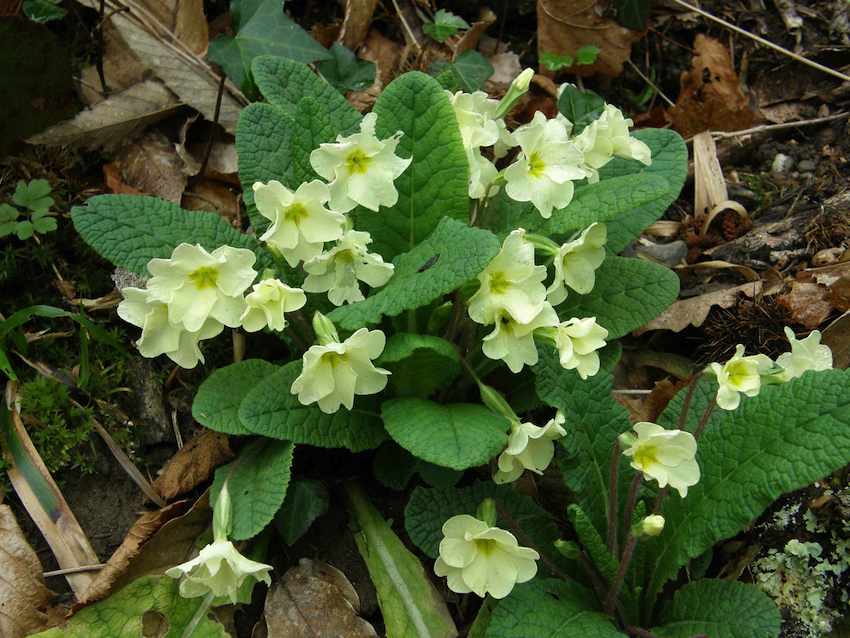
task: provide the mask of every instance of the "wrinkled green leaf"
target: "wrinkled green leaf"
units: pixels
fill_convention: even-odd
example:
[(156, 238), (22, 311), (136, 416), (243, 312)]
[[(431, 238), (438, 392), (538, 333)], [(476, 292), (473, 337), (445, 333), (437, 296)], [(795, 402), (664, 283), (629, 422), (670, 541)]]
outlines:
[(395, 333), (389, 337), (384, 350), (376, 364), (393, 372), (388, 381), (396, 396), (414, 396), (427, 397), (439, 388), (449, 385), (459, 375), (461, 368), (459, 357), (453, 344), (435, 336), (406, 333)]
[(204, 381), (198, 389), (192, 404), (192, 414), (194, 419), (209, 429), (228, 434), (243, 435), (252, 433), (240, 423), (238, 416), (239, 406), (247, 394), (263, 380), (277, 371), (279, 367), (267, 361), (259, 359), (248, 359), (216, 370)]

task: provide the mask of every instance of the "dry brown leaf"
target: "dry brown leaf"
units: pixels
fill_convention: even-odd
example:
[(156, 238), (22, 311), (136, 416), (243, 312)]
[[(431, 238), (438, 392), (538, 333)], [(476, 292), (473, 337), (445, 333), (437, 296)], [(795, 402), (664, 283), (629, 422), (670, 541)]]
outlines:
[(181, 128), (179, 135), (179, 141), (176, 145), (176, 151), (184, 163), (187, 175), (194, 176), (198, 174), (203, 166), (206, 158), (205, 176), (232, 184), (236, 186), (240, 184), (238, 177), (238, 160), (234, 138), (221, 132), (220, 128), (209, 122), (204, 121), (198, 122), (199, 116), (195, 115), (188, 118)]
[(153, 484), (155, 489), (167, 500), (188, 492), (209, 479), (216, 468), (233, 458), (234, 455), (230, 447), (227, 435), (209, 430), (205, 430), (195, 436), (168, 461)]
[(833, 356), (833, 366), (837, 369), (845, 369), (850, 367), (850, 312), (847, 312), (832, 322), (823, 330), (822, 337), (822, 343), (826, 344), (832, 350)]
[(811, 330), (819, 327), (827, 318), (834, 308), (828, 299), (829, 289), (812, 282), (793, 281), (790, 291), (780, 296), (777, 300), (784, 305), (790, 313), (793, 321)]
[(190, 190), (184, 193), (182, 207), (187, 210), (213, 211), (231, 223), (238, 219), (240, 211), (239, 195), (223, 183), (208, 179), (203, 179), (193, 185)]
[(463, 33), (454, 43), (449, 42), (453, 50), (454, 55), (457, 56), (466, 51), (476, 48), (482, 36), (490, 26), (496, 22), (497, 17), (491, 9), (486, 7), (482, 9), (478, 20), (473, 23), (468, 30)]
[(16, 521), (11, 508), (7, 505), (0, 505), (0, 635), (4, 638), (22, 638), (43, 629), (48, 621), (46, 610), (53, 594), (46, 586), (42, 574), (43, 568), (35, 552), (29, 545)]
[(493, 67), (494, 71), (490, 78), (487, 81), (488, 92), (492, 94), (499, 94), (504, 93), (516, 77), (522, 70), (521, 62), (518, 55), (510, 50), (490, 56), (489, 60)]
[(45, 145), (73, 145), (88, 148), (113, 148), (125, 142), (148, 126), (172, 113), (179, 104), (177, 99), (160, 81), (148, 80), (114, 95), (88, 109), (82, 111), (71, 120), (57, 124), (27, 140), (30, 144)]
[(642, 37), (642, 33), (625, 28), (613, 20), (602, 16), (603, 2), (596, 0), (577, 2), (573, 0), (537, 0), (538, 34), (538, 54), (549, 53), (575, 55), (582, 46), (591, 45), (598, 47), (600, 51), (596, 61), (590, 65), (574, 65), (567, 70), (571, 73), (583, 76), (599, 74), (617, 78), (622, 72), (624, 63), (631, 56), (631, 45)]
[(378, 637), (372, 625), (359, 616), (360, 602), (358, 595), (345, 575), (337, 569), (325, 563), (302, 558), (297, 566), (290, 568), (268, 593), (265, 605), (265, 618), (268, 638), (336, 638), (342, 636), (349, 638), (365, 638)]
[(179, 203), (187, 184), (186, 167), (169, 140), (160, 131), (149, 131), (136, 143), (126, 146), (116, 161), (125, 184), (137, 189), (143, 193), (157, 196), (172, 202)]
[(127, 185), (124, 181), (120, 168), (116, 162), (103, 165), (103, 173), (106, 186), (112, 193), (138, 195), (143, 193), (137, 188)]
[(402, 55), (402, 47), (396, 42), (386, 37), (375, 29), (371, 29), (365, 42), (358, 52), (358, 56), (363, 59), (374, 62), (376, 66), (376, 79), (372, 86), (363, 91), (352, 92), (348, 93), (347, 97), (350, 103), (361, 112), (365, 112), (371, 108), (384, 86), (392, 81), (400, 64)]
[(666, 378), (656, 382), (650, 394), (638, 395), (615, 393), (614, 398), (626, 408), (634, 422), (655, 422), (675, 394), (688, 383), (687, 379), (674, 382)]
[[(107, 22), (103, 28), (103, 73), (107, 88), (111, 94), (125, 90), (143, 81), (146, 70), (144, 66), (130, 49), (118, 31), (111, 23)], [(89, 107), (104, 100), (103, 89), (99, 73), (95, 65), (82, 69), (79, 90), (82, 101)]]
[(682, 72), (680, 93), (675, 105), (669, 111), (674, 128), (686, 138), (706, 130), (733, 131), (750, 127), (755, 120), (755, 115), (740, 85), (738, 77), (733, 67), (729, 52), (722, 43), (699, 33), (695, 40), (691, 71)]
[(834, 308), (842, 312), (850, 310), (850, 274), (841, 277), (832, 283), (829, 287), (828, 299)]
[(345, 16), (337, 40), (350, 49), (355, 50), (362, 44), (368, 33), (374, 11), (377, 5), (377, 0), (345, 0)]

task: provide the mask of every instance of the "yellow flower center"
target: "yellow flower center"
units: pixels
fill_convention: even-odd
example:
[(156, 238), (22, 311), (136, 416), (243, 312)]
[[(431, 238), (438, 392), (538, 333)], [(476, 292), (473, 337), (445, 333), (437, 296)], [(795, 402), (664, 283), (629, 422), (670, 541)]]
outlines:
[(544, 170), (545, 172), (546, 165), (539, 153), (535, 152), (531, 154), (528, 160), (530, 174), (536, 178), (542, 177)]
[(305, 218), (310, 215), (304, 205), (299, 202), (296, 202), (284, 210), (284, 215), (285, 219), (294, 223), (297, 225)]
[(212, 266), (205, 266), (195, 270), (188, 275), (189, 280), (192, 282), (197, 289), (204, 289), (214, 287), (216, 286), (219, 273), (217, 268)]
[(504, 272), (500, 271), (497, 271), (490, 274), (489, 281), (490, 290), (494, 294), (504, 294), (510, 285), (510, 283), (507, 279)]
[(490, 539), (476, 539), (475, 542), (476, 548), (478, 551), (486, 556), (491, 554), (495, 550), (497, 545), (497, 541)]
[(729, 378), (729, 383), (737, 387), (743, 384), (751, 374), (747, 362), (740, 360), (739, 361), (731, 362), (727, 366), (727, 371)]
[(347, 361), (347, 356), (344, 354), (340, 354), (335, 352), (331, 352), (324, 355), (327, 362), (334, 368), (343, 363)]
[(368, 169), (371, 159), (361, 149), (355, 149), (346, 158), (345, 163), (347, 168), (350, 173), (365, 173)]
[(340, 262), (344, 264), (350, 264), (354, 262), (355, 256), (353, 251), (349, 249), (345, 249), (336, 253), (334, 258)]
[(646, 469), (657, 463), (657, 448), (653, 445), (639, 445), (633, 457), (636, 464), (641, 468)]

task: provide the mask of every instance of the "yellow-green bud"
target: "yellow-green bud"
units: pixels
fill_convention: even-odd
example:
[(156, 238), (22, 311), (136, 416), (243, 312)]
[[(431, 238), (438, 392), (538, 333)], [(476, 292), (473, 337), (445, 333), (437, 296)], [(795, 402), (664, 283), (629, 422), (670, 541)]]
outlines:
[(663, 516), (659, 515), (648, 515), (639, 524), (639, 530), (641, 535), (652, 537), (659, 536), (663, 531), (665, 524), (665, 520)]
[(482, 521), (490, 527), (494, 527), (497, 519), (497, 513), (495, 501), (491, 498), (485, 498), (479, 505), (476, 512), (476, 518)]
[(561, 539), (557, 539), (554, 544), (555, 549), (564, 557), (570, 560), (576, 560), (581, 556), (581, 551), (577, 543), (572, 541), (568, 541)]
[(320, 345), (325, 345), (340, 341), (337, 331), (332, 321), (320, 312), (316, 311), (313, 317), (312, 324), (317, 340)]
[(528, 90), (531, 81), (534, 75), (534, 70), (529, 67), (520, 73), (513, 81), (505, 95), (500, 101), (496, 110), (495, 117), (500, 118), (507, 114), (516, 104), (519, 100)]
[(489, 409), (497, 414), (501, 415), (513, 423), (518, 423), (519, 419), (505, 398), (496, 390), (490, 386), (483, 383), (479, 382), (479, 390), (482, 401)]
[(227, 481), (224, 481), (218, 496), (213, 506), (214, 511), (213, 520), (213, 535), (215, 541), (226, 541), (229, 534), (232, 518), (232, 505)]

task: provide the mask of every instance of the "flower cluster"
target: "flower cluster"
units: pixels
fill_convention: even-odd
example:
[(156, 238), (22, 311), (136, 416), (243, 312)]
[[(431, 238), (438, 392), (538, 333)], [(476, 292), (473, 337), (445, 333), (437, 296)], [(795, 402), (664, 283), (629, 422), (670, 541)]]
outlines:
[(832, 368), (832, 354), (829, 347), (820, 343), (821, 334), (818, 330), (813, 331), (804, 339), (798, 340), (790, 327), (784, 329), (792, 351), (780, 355), (775, 362), (765, 355), (761, 354), (744, 356), (745, 347), (739, 344), (733, 357), (723, 364), (715, 362), (710, 364), (708, 369), (715, 377), (718, 383), (716, 403), (722, 410), (735, 410), (740, 404), (742, 394), (749, 397), (757, 396), (763, 384), (783, 383), (801, 376), (808, 371), (820, 371)]

